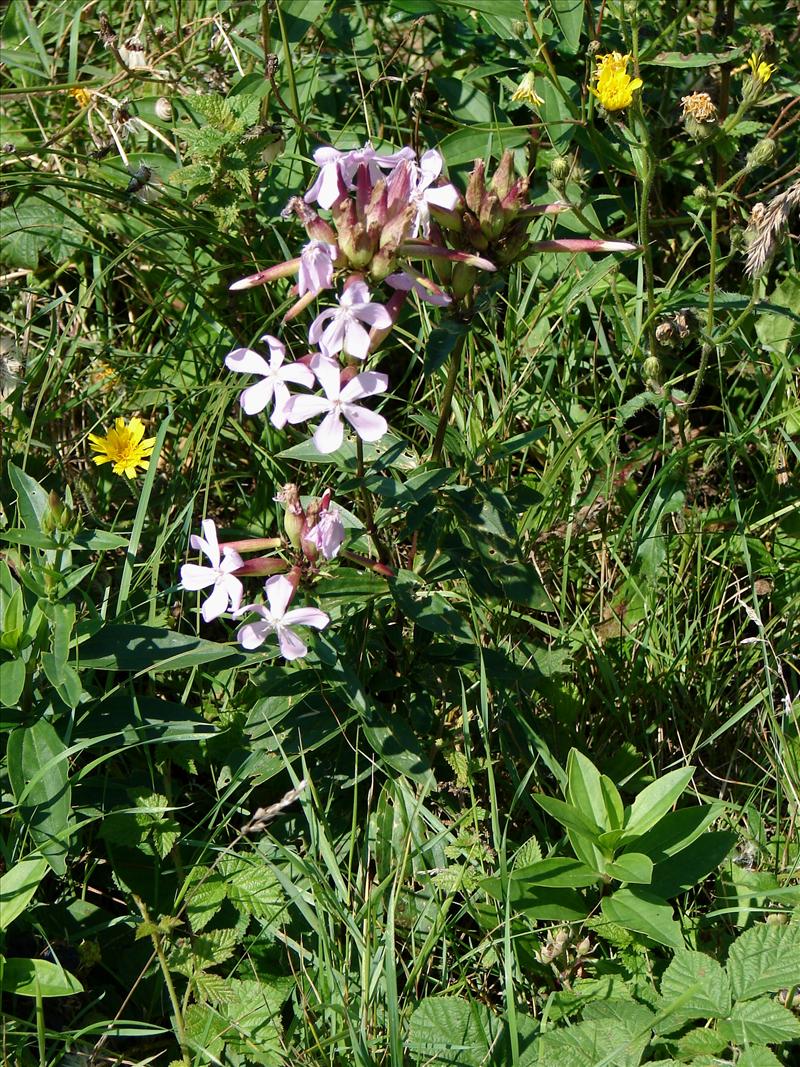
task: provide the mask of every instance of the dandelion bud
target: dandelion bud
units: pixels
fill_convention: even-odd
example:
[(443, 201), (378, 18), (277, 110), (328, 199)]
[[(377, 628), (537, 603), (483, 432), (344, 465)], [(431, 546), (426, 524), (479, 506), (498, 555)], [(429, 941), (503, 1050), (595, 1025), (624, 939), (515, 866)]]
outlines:
[(644, 360), (643, 367), (643, 378), (646, 384), (651, 382), (660, 386), (662, 379), (662, 365), (660, 359), (655, 356), (649, 356)]
[(156, 102), (154, 108), (156, 116), (163, 122), (172, 122), (174, 111), (171, 101), (166, 97), (160, 97)]
[(760, 166), (770, 163), (776, 153), (776, 144), (774, 138), (766, 137), (757, 143), (751, 150), (746, 157), (745, 169), (748, 173)]
[(750, 69), (750, 75), (744, 84), (743, 93), (743, 102), (747, 105), (755, 103), (764, 93), (766, 86), (775, 70), (775, 66), (764, 61), (759, 53), (753, 53), (747, 62)]
[(557, 187), (562, 187), (569, 176), (571, 169), (571, 163), (569, 159), (563, 156), (557, 156), (550, 162), (549, 173), (549, 178), (553, 185)]
[(715, 192), (702, 184), (695, 187), (692, 196), (702, 204), (709, 204), (713, 202), (715, 198)]

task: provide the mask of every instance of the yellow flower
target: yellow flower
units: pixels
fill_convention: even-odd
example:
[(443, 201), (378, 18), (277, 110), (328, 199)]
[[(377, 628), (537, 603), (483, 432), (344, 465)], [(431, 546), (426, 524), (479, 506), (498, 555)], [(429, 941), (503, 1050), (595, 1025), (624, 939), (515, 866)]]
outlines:
[(80, 108), (84, 108), (90, 105), (92, 98), (91, 93), (86, 89), (79, 87), (73, 87), (68, 90), (70, 95), (73, 97)]
[(545, 101), (535, 92), (535, 77), (533, 73), (529, 71), (525, 75), (517, 88), (512, 95), (511, 100), (517, 102), (523, 102), (528, 104), (532, 107), (537, 107), (542, 105)]
[(617, 111), (630, 106), (633, 100), (632, 93), (643, 85), (641, 78), (631, 78), (627, 73), (627, 66), (632, 57), (615, 52), (597, 57), (595, 70), (593, 76), (597, 83), (596, 87), (590, 87), (590, 91), (595, 95), (606, 111)]
[(127, 427), (123, 418), (116, 419), (114, 427), (104, 437), (88, 434), (92, 450), (99, 454), (91, 458), (99, 465), (112, 461), (114, 474), (125, 475), (132, 480), (136, 477), (138, 467), (147, 468), (150, 456), (155, 444), (155, 437), (143, 440), (144, 426), (139, 417), (132, 417)]
[(766, 85), (769, 81), (775, 69), (775, 65), (765, 62), (762, 58), (760, 53), (753, 53), (747, 62), (752, 72), (753, 79), (762, 85)]

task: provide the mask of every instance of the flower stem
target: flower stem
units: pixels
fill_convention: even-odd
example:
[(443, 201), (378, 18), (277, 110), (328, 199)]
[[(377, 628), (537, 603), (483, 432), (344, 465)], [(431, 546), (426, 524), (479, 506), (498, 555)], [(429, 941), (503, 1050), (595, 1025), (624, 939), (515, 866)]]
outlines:
[[(382, 541), (374, 517), (374, 511), (372, 497), (366, 486), (362, 485), (360, 493), (364, 510), (365, 524), (380, 559), (385, 564), (389, 558), (389, 553)], [(363, 443), (361, 439), (357, 434), (356, 439), (357, 461), (357, 478), (363, 482), (365, 468), (364, 466)]]
[[(191, 1067), (191, 1058), (186, 1036), (186, 1031), (183, 1013), (181, 1007), (164, 952), (160, 933), (155, 929), (150, 935), (153, 945), (162, 973), (167, 991), (173, 1010), (176, 1035), (181, 1053), (181, 1057), (185, 1067)], [(146, 905), (139, 897), (133, 897), (145, 923), (153, 924)]]
[[(718, 208), (716, 199), (711, 207), (711, 222), (708, 302), (706, 320), (706, 335), (710, 338), (713, 334), (715, 315), (715, 295), (717, 264)], [(694, 384), (686, 402), (686, 408), (690, 407), (696, 400), (702, 386), (710, 357), (716, 346), (707, 342), (702, 346), (701, 358)]]
[(445, 387), (439, 419), (431, 451), (431, 462), (438, 464), (441, 459), (445, 435), (451, 412), (453, 398), (460, 368), (462, 355), (466, 338), (466, 333), (459, 337), (451, 354), (447, 381)]

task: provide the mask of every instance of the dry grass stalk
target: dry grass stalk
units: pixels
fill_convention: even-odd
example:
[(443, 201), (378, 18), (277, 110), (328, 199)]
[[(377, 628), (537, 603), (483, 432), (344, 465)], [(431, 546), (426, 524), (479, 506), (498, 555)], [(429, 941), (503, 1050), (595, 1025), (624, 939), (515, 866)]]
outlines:
[(800, 179), (774, 198), (766, 205), (757, 203), (753, 209), (749, 224), (749, 229), (752, 235), (747, 257), (746, 273), (752, 278), (757, 277), (765, 268), (783, 237), (793, 210), (800, 206)]

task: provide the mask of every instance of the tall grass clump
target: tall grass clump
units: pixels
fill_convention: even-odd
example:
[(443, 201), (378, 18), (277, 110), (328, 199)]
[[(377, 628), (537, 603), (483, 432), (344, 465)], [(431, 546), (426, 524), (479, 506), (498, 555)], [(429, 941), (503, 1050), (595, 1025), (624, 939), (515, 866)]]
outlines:
[(0, 621), (0, 1048), (13, 1067), (117, 1064), (492, 1067), (787, 1066), (800, 1050), (799, 709), (800, 679), (800, 273), (797, 258), (800, 51), (796, 9), (765, 0), (695, 7), (565, 0), (365, 4), (203, 0), (116, 5), (10, 0), (2, 23)]

